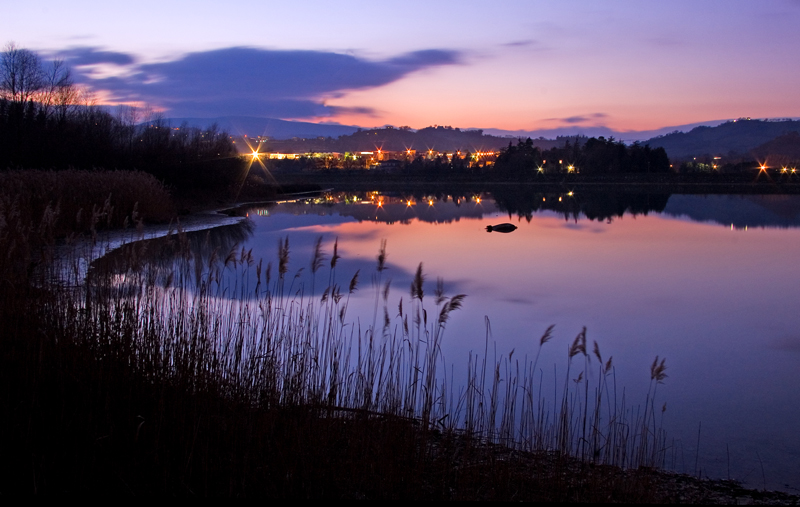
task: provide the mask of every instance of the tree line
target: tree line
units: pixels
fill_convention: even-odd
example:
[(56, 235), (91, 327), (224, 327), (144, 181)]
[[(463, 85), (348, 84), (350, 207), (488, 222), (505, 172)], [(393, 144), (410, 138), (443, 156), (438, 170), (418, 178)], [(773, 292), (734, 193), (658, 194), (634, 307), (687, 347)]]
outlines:
[(631, 173), (667, 173), (672, 171), (666, 151), (662, 148), (655, 148), (637, 143), (627, 145), (612, 138), (598, 138), (578, 138), (572, 142), (568, 141), (561, 147), (554, 147), (547, 150), (542, 150), (534, 145), (531, 139), (519, 140), (516, 146), (511, 143), (498, 155), (495, 165), (495, 172), (507, 174), (556, 173), (573, 173), (585, 175), (609, 175)]
[(565, 140), (561, 145), (546, 149), (539, 148), (530, 138), (509, 144), (497, 154), (496, 159), (479, 154), (455, 152), (448, 156), (440, 154), (433, 158), (418, 156), (412, 159), (382, 161), (373, 163), (357, 159), (326, 157), (308, 157), (291, 160), (270, 161), (271, 169), (276, 173), (356, 171), (370, 169), (433, 179), (459, 178), (466, 176), (477, 179), (490, 181), (495, 179), (512, 180), (527, 180), (545, 175), (571, 174), (582, 175), (614, 175), (638, 173), (672, 173), (670, 162), (664, 149), (639, 144), (627, 145), (614, 139), (575, 137)]
[(237, 168), (242, 164), (235, 156), (236, 151), (228, 133), (215, 127), (203, 130), (185, 125), (171, 127), (160, 114), (149, 108), (126, 105), (118, 106), (114, 110), (98, 105), (89, 92), (76, 85), (66, 64), (60, 60), (45, 62), (34, 52), (8, 43), (0, 55), (0, 170), (13, 168), (61, 169), (71, 167), (79, 168), (136, 169), (152, 173), (172, 183), (191, 183), (195, 176), (209, 176), (208, 166), (226, 165), (225, 160), (234, 161)]

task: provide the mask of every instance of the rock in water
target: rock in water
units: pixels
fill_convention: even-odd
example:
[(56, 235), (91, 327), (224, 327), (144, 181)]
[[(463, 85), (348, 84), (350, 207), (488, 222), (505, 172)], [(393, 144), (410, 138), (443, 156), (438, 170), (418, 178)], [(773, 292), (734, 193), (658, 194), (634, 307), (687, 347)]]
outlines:
[(487, 232), (495, 232), (508, 233), (512, 232), (518, 228), (510, 223), (502, 223), (494, 226), (490, 225), (486, 227)]

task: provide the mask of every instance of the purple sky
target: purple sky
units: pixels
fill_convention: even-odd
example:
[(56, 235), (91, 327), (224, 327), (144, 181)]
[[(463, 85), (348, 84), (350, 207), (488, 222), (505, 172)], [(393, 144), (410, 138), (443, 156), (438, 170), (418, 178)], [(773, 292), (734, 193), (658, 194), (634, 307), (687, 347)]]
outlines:
[(0, 23), (0, 34), (17, 45), (68, 59), (80, 81), (93, 89), (101, 103), (146, 103), (170, 116), (202, 116), (241, 115), (338, 122), (366, 126), (389, 124), (422, 127), (432, 124), (505, 129), (551, 129), (566, 126), (606, 126), (619, 131), (640, 130), (745, 116), (755, 117), (800, 117), (800, 99), (796, 90), (800, 69), (795, 60), (800, 48), (800, 0), (720, 0), (652, 2), (612, 1), (442, 1), (238, 2), (233, 4), (205, 1), (142, 1), (131, 4), (80, 0), (72, 2), (18, 2), (5, 8)]

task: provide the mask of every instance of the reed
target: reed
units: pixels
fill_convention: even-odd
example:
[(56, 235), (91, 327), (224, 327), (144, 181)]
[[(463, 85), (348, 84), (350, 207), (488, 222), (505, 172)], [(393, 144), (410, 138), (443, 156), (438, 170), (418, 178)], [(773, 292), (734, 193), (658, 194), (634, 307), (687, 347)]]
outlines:
[(17, 170), (0, 172), (0, 209), (5, 213), (16, 208), (28, 224), (40, 224), (47, 213), (52, 213), (55, 221), (53, 233), (57, 236), (64, 236), (70, 233), (81, 233), (90, 232), (91, 228), (121, 228), (125, 226), (135, 226), (138, 219), (148, 222), (169, 220), (173, 213), (169, 194), (164, 186), (152, 175), (138, 171), (91, 171), (70, 169), (59, 171), (31, 170)]
[[(171, 262), (143, 262), (152, 243), (129, 244), (124, 263), (96, 262), (84, 283), (76, 286), (29, 284), (0, 296), (2, 347), (2, 454), (7, 457), (0, 492), (106, 492), (329, 498), (512, 499), (555, 500), (653, 500), (649, 468), (662, 465), (666, 448), (664, 434), (655, 417), (656, 389), (667, 367), (656, 359), (643, 411), (635, 411), (617, 398), (611, 359), (603, 363), (597, 343), (589, 355), (585, 328), (569, 346), (563, 387), (556, 400), (543, 396), (538, 362), (540, 349), (552, 340), (552, 326), (542, 334), (534, 361), (508, 354), (490, 362), (491, 326), (488, 319), (484, 354), (470, 354), (466, 380), (448, 379), (442, 345), (448, 321), (461, 306), (466, 295), (446, 295), (441, 279), (429, 295), (422, 265), (416, 271), (408, 297), (398, 297), (395, 317), (391, 280), (384, 280), (386, 243), (381, 244), (371, 282), (375, 300), (372, 324), (363, 327), (348, 314), (352, 296), (359, 290), (359, 272), (341, 281), (337, 273), (338, 243), (334, 243), (324, 290), (308, 292), (290, 272), (289, 237), (279, 241), (276, 275), (237, 244), (203, 257), (180, 230), (163, 240), (175, 255)], [(328, 255), (318, 241), (311, 262), (312, 286)], [(64, 269), (52, 260), (43, 270)]]

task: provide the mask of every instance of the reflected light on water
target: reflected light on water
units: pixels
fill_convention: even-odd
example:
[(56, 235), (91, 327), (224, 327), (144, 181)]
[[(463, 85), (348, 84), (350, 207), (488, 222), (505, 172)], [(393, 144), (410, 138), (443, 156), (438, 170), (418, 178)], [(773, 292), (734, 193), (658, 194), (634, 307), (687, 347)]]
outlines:
[[(450, 293), (467, 293), (463, 311), (453, 316), (444, 345), (445, 356), (458, 373), (469, 351), (485, 350), (484, 317), (489, 317), (498, 354), (514, 349), (521, 356), (535, 354), (533, 336), (555, 323), (557, 343), (551, 356), (543, 359), (542, 378), (552, 377), (556, 354), (584, 325), (620, 368), (616, 379), (632, 396), (649, 381), (647, 369), (655, 355), (669, 358), (670, 376), (659, 389), (671, 407), (663, 417), (681, 452), (694, 455), (698, 423), (702, 421), (700, 464), (709, 475), (726, 476), (726, 451), (730, 449), (733, 477), (744, 478), (762, 458), (770, 487), (800, 486), (800, 463), (791, 456), (800, 454), (800, 436), (793, 429), (800, 418), (800, 397), (795, 388), (800, 349), (800, 317), (791, 303), (800, 299), (800, 267), (795, 258), (800, 246), (800, 198), (745, 196), (635, 196), (630, 199), (605, 195), (598, 201), (582, 192), (580, 200), (533, 193), (521, 201), (516, 195), (494, 196), (371, 195), (377, 208), (345, 204), (334, 198), (324, 205), (299, 202), (273, 206), (266, 218), (250, 213), (256, 230), (244, 246), (268, 260), (273, 256), (276, 238), (291, 235), (295, 268), (304, 267), (318, 236), (331, 243), (337, 238), (342, 257), (341, 275), (374, 272), (374, 254), (381, 239), (387, 239), (394, 304), (405, 292), (420, 261), (431, 278), (443, 277)], [(372, 293), (366, 288), (353, 296), (352, 304), (372, 316)], [(485, 226), (513, 220), (518, 229), (510, 234), (485, 236)], [(429, 202), (411, 214), (406, 211), (417, 198)], [(769, 252), (773, 262), (763, 263), (764, 252)], [(458, 205), (472, 199), (481, 206)], [(747, 235), (729, 234), (730, 230), (749, 231)]]

